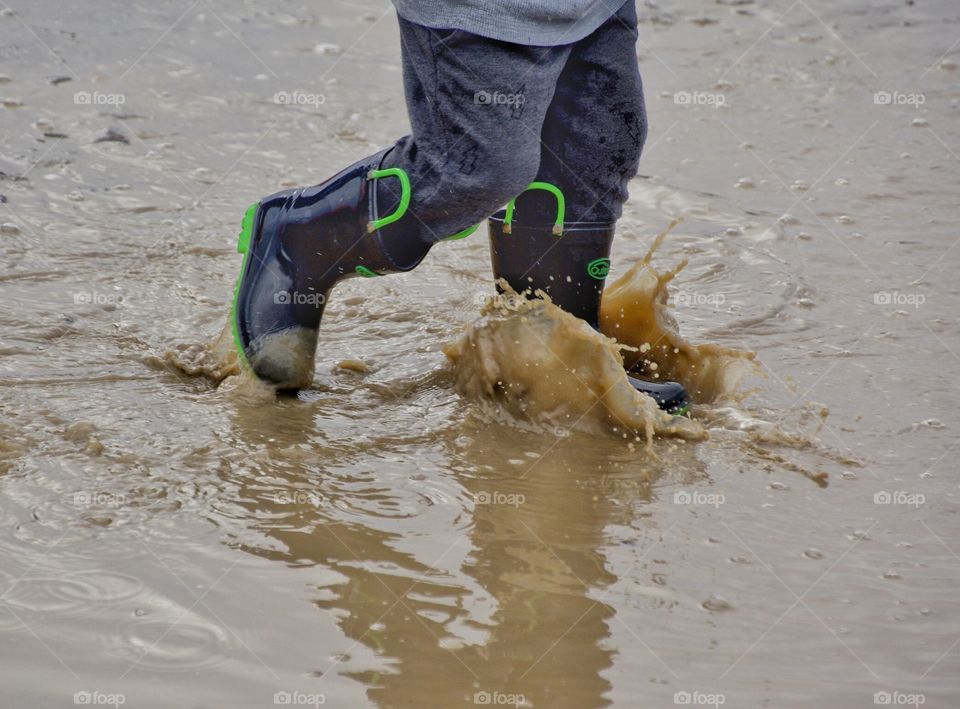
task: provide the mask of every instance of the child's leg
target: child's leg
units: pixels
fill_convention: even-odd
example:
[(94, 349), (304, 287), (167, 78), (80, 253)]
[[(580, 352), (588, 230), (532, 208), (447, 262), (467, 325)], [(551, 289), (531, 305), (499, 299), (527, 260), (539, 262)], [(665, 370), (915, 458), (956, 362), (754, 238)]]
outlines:
[(311, 382), (321, 314), (337, 281), (353, 276), (371, 277), (415, 269), (432, 245), (477, 223), (525, 188), (535, 176), (540, 164), (540, 131), (571, 47), (532, 48), (490, 40), (459, 31), (441, 33), (401, 20), (405, 87), (413, 132), (388, 149), (359, 161), (320, 185), (276, 193), (251, 206), (245, 218), (238, 248), (245, 256), (232, 310), (234, 334), (240, 358), (258, 376), (283, 388), (299, 388)]
[[(635, 175), (646, 134), (646, 115), (636, 54), (637, 26), (636, 10), (632, 0), (594, 33), (574, 45), (562, 72), (542, 130), (542, 153), (536, 181), (557, 187), (564, 199), (562, 232), (558, 235), (556, 194), (546, 190), (531, 190), (518, 197), (510, 217), (502, 213), (490, 219), (491, 247), (495, 276), (505, 278), (515, 290), (544, 290), (558, 306), (598, 328), (600, 306), (617, 219), (627, 198), (627, 183)], [(637, 389), (653, 397), (662, 408), (673, 413), (684, 413), (690, 404), (685, 388), (674, 382), (655, 383), (630, 378)]]

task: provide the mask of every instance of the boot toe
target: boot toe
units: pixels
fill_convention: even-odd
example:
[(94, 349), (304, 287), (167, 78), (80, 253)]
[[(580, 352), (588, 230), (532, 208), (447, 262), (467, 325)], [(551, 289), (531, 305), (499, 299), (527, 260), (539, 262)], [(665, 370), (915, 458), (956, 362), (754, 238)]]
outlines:
[(307, 387), (313, 382), (315, 351), (318, 334), (317, 330), (303, 327), (294, 327), (260, 336), (252, 343), (248, 353), (248, 361), (255, 375), (280, 389), (298, 389)]
[(692, 403), (686, 390), (682, 385), (676, 382), (650, 382), (628, 375), (629, 380), (636, 390), (652, 397), (661, 409), (674, 415), (681, 415), (686, 414)]

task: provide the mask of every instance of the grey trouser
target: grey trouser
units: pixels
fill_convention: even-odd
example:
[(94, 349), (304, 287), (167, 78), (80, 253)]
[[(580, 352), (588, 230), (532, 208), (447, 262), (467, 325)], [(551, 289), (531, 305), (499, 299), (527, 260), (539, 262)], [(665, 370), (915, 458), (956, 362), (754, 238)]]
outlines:
[[(405, 95), (413, 134), (400, 139), (384, 163), (407, 171), (412, 185), (411, 211), (423, 226), (422, 237), (434, 243), (485, 219), (536, 180), (558, 185), (567, 198), (567, 221), (615, 222), (627, 197), (627, 183), (636, 173), (647, 129), (641, 78), (636, 55), (637, 19), (634, 0), (629, 0), (612, 18), (587, 37), (570, 45), (535, 47), (497, 41), (458, 30), (435, 30), (400, 19)], [(383, 180), (379, 189), (394, 192), (393, 180)]]

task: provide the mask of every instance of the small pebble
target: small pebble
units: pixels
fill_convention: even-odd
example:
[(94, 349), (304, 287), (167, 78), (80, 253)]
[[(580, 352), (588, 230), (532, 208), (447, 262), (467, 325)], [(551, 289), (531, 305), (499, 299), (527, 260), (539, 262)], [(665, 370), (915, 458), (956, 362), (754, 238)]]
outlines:
[(927, 120), (923, 118), (914, 118), (911, 123), (912, 126), (917, 127), (927, 127), (929, 124)]
[(319, 43), (314, 48), (314, 53), (321, 55), (338, 55), (342, 53), (342, 48), (338, 45), (330, 43)]
[(733, 606), (727, 601), (721, 597), (712, 594), (711, 596), (700, 604), (706, 610), (716, 612), (728, 611), (733, 609)]
[(20, 229), (17, 225), (13, 223), (8, 222), (6, 223), (0, 224), (0, 234), (7, 235), (17, 235), (21, 233)]
[(111, 127), (101, 136), (93, 141), (94, 143), (111, 142), (117, 142), (125, 144), (129, 144), (130, 142), (126, 136), (116, 128)]

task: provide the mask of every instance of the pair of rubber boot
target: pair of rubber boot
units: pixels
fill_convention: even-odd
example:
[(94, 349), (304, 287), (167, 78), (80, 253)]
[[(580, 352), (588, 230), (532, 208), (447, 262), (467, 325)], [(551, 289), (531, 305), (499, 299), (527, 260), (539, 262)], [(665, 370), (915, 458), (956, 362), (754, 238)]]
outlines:
[[(245, 214), (237, 250), (245, 256), (235, 292), (232, 319), (234, 337), (242, 365), (281, 390), (307, 387), (312, 380), (319, 327), (330, 292), (338, 281), (351, 277), (371, 277), (412, 270), (423, 259), (433, 242), (420, 236), (424, 227), (410, 210), (412, 192), (407, 174), (400, 168), (382, 168), (388, 150), (358, 162), (319, 186), (278, 192), (251, 206)], [(505, 280), (516, 292), (531, 295), (544, 290), (555, 304), (598, 329), (601, 296), (609, 267), (615, 224), (564, 223), (565, 203), (562, 191), (549, 183), (535, 182), (528, 189), (539, 193), (509, 202), (507, 208), (488, 219), (494, 276)], [(653, 397), (662, 409), (681, 416), (691, 404), (684, 388), (675, 382), (651, 382), (630, 376), (636, 389)], [(377, 189), (380, 180), (397, 180), (401, 193), (391, 190)], [(448, 238), (461, 238), (476, 230), (474, 226)]]

